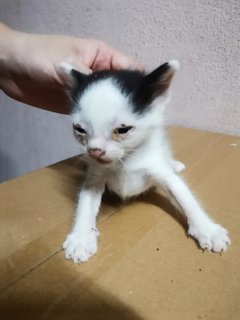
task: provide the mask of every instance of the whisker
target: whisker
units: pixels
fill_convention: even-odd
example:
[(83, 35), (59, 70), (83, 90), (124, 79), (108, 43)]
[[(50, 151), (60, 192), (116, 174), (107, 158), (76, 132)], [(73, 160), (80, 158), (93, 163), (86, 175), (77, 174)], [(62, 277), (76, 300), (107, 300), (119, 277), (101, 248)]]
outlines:
[(126, 154), (126, 159), (130, 159), (137, 160), (138, 158), (139, 157), (132, 155), (134, 154)]

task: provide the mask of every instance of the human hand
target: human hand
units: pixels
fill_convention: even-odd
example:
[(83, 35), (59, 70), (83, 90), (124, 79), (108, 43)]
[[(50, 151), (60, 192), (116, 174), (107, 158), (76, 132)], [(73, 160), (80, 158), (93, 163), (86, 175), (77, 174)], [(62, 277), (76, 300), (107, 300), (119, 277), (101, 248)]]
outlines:
[(51, 111), (62, 113), (68, 113), (68, 102), (65, 93), (66, 85), (66, 80), (59, 65), (63, 62), (67, 62), (83, 73), (89, 73), (96, 70), (105, 69), (140, 68), (142, 67), (129, 58), (101, 41), (90, 39), (83, 39), (66, 36), (56, 35), (37, 35), (24, 33), (13, 30), (3, 25), (0, 25), (0, 87), (6, 94), (19, 101)]

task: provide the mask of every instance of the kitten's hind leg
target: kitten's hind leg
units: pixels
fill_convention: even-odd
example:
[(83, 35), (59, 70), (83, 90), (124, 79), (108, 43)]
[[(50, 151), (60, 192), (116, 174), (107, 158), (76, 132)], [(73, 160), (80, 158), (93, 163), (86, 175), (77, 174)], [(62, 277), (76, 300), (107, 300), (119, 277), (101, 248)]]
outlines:
[(179, 173), (186, 169), (186, 167), (182, 162), (175, 160), (171, 160), (172, 167), (174, 171), (174, 172)]
[(230, 243), (227, 230), (215, 222), (206, 214), (197, 201), (184, 181), (169, 167), (165, 167), (164, 170), (158, 170), (154, 172), (152, 170), (152, 177), (155, 181), (157, 185), (164, 188), (167, 192), (177, 203), (181, 210), (186, 216), (189, 227), (188, 234), (195, 238), (199, 243), (200, 247), (203, 249), (211, 250), (215, 252), (225, 251)]

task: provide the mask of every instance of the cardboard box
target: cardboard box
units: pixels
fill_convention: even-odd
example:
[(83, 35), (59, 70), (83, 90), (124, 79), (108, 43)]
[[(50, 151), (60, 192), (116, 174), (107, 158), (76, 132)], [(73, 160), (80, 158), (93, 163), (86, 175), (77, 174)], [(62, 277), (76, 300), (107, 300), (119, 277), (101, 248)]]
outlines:
[(186, 236), (186, 224), (177, 211), (163, 195), (150, 192), (125, 204), (110, 196), (105, 197), (98, 223), (100, 237), (98, 254), (86, 263), (81, 265), (65, 260), (61, 246), (70, 228), (77, 196), (84, 174), (84, 168), (77, 157), (67, 160), (0, 185), (0, 259), (0, 319), (109, 319), (134, 320), (147, 319), (182, 320), (204, 319), (213, 320), (240, 319), (240, 215), (239, 211), (240, 203), (240, 138), (187, 129), (171, 128), (169, 131), (176, 157), (187, 165), (184, 176), (210, 215), (229, 230), (232, 243), (228, 251), (222, 254), (201, 251), (194, 240)]

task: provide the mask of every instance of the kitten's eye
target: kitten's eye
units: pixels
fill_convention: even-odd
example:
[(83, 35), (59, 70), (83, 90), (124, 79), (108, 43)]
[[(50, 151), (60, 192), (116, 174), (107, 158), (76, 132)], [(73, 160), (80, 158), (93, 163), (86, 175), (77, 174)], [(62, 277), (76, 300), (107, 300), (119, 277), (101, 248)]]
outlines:
[(81, 134), (85, 134), (84, 135), (88, 133), (81, 127), (81, 126), (77, 124), (78, 125), (73, 125), (74, 130), (79, 133)]
[(116, 128), (114, 131), (115, 134), (121, 134), (119, 135), (125, 134), (133, 128), (133, 126), (124, 126), (122, 127)]

